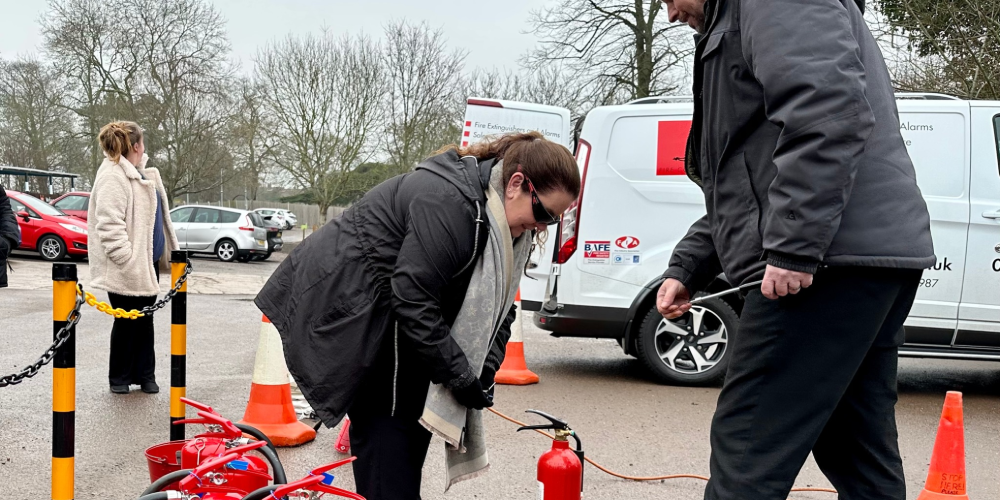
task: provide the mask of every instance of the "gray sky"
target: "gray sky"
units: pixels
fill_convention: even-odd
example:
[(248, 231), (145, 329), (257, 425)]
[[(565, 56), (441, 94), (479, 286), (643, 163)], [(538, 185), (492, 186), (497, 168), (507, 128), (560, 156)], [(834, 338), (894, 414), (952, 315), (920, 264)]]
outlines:
[[(248, 72), (252, 66), (252, 59), (259, 46), (290, 33), (320, 32), (324, 26), (335, 33), (357, 33), (361, 31), (380, 38), (383, 24), (395, 20), (428, 21), (433, 27), (442, 27), (449, 44), (467, 49), (466, 71), (476, 67), (506, 66), (515, 69), (519, 57), (537, 42), (534, 36), (520, 33), (526, 29), (529, 11), (545, 4), (538, 0), (507, 0), (503, 2), (475, 2), (452, 0), (390, 0), (368, 1), (328, 0), (209, 0), (226, 19), (234, 58), (242, 62), (243, 71)], [(0, 57), (10, 59), (17, 55), (41, 52), (42, 41), (37, 22), (47, 9), (48, 2), (44, 0), (0, 0)]]

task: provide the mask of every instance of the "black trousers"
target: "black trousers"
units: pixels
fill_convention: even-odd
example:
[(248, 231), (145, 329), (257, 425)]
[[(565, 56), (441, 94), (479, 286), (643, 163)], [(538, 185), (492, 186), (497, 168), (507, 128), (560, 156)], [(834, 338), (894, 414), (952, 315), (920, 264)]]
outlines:
[(358, 457), (353, 466), (357, 492), (368, 500), (419, 500), (422, 469), (431, 438), (431, 433), (421, 426), (417, 419), (386, 416), (359, 415), (351, 415), (350, 441), (352, 453)]
[[(154, 322), (152, 314), (136, 319), (118, 318), (114, 319), (111, 335), (110, 347), (109, 378), (110, 385), (140, 385), (145, 382), (155, 382)], [(112, 307), (128, 310), (137, 309), (153, 305), (156, 301), (156, 296), (144, 296), (138, 297), (121, 295), (108, 292), (109, 300)], [(160, 273), (157, 268), (157, 279)]]
[(710, 480), (705, 493), (705, 499), (785, 499), (810, 451), (843, 500), (870, 499), (905, 499), (905, 486), (895, 420), (897, 354), (904, 337), (902, 326), (916, 294), (921, 271), (874, 268), (823, 268), (818, 272), (812, 286), (796, 295), (773, 301), (763, 297), (758, 288), (747, 296), (739, 331), (731, 343), (730, 364), (712, 424), (711, 441)]

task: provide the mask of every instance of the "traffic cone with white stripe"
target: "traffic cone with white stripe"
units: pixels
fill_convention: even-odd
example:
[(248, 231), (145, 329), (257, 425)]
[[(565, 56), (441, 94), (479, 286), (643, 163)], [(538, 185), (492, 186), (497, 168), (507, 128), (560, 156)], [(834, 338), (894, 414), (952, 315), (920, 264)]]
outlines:
[(288, 372), (283, 353), (282, 343), (278, 332), (266, 316), (263, 317), (250, 394), (244, 416), (240, 423), (252, 426), (264, 433), (276, 446), (295, 446), (314, 440), (317, 431), (298, 420), (292, 398)]
[(518, 304), (515, 318), (511, 326), (511, 337), (507, 344), (505, 357), (500, 368), (495, 375), (495, 383), (505, 385), (528, 385), (538, 383), (539, 379), (538, 375), (529, 370), (525, 362), (522, 332), (522, 317), (520, 303), (520, 292), (518, 291), (515, 299)]

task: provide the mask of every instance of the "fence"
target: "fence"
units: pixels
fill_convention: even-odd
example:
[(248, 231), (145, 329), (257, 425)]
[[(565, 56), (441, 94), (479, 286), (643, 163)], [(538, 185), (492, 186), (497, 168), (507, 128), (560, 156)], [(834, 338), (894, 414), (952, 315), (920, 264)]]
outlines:
[[(318, 205), (314, 205), (299, 203), (285, 203), (255, 200), (229, 200), (220, 205), (224, 207), (246, 210), (252, 210), (260, 208), (275, 208), (288, 210), (295, 214), (297, 218), (297, 225), (319, 226), (324, 224), (328, 220), (339, 215), (344, 211), (344, 207), (329, 207), (327, 211), (327, 219), (320, 217), (320, 210)], [(219, 201), (202, 203), (207, 205), (220, 206)]]

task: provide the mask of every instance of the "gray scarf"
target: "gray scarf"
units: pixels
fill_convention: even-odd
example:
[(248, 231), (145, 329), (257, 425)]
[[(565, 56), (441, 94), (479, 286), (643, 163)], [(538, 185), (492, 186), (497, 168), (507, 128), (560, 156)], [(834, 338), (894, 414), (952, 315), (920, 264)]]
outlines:
[[(451, 329), (451, 335), (463, 350), (478, 377), (495, 336), (514, 301), (521, 274), (529, 255), (531, 243), (530, 234), (526, 233), (516, 240), (512, 241), (503, 205), (502, 161), (493, 166), (487, 197), (487, 214), (489, 225), (489, 240), (483, 254), (477, 262), (461, 309)], [(446, 441), (446, 490), (459, 481), (475, 478), (489, 470), (489, 463), (481, 411), (467, 409), (455, 400), (450, 390), (440, 385), (431, 384), (420, 421), (423, 426)]]

